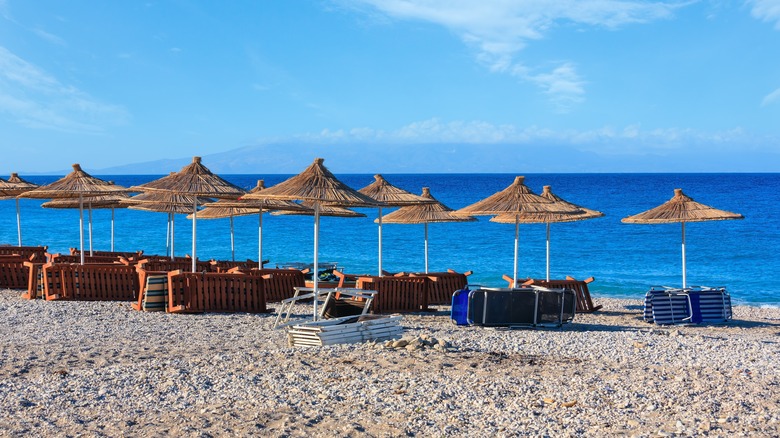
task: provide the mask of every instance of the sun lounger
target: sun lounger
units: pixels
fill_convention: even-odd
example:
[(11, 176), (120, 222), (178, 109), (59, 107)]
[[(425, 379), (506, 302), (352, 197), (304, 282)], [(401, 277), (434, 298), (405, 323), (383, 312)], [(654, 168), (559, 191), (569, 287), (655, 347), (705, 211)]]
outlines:
[(290, 324), (291, 313), (293, 305), (302, 302), (308, 302), (316, 299), (319, 304), (318, 319), (329, 319), (349, 316), (364, 315), (369, 311), (376, 296), (376, 291), (351, 288), (319, 288), (315, 297), (314, 288), (304, 287), (296, 287), (293, 296), (282, 300), (275, 324), (275, 328), (285, 326)]
[(46, 255), (48, 248), (47, 246), (20, 246), (0, 245), (0, 255), (16, 255), (25, 257), (29, 258), (30, 256), (35, 255), (37, 260), (42, 261), (46, 259)]
[(357, 287), (366, 290), (373, 290), (377, 292), (372, 308), (372, 313), (402, 313), (428, 311), (428, 293), (430, 281), (427, 277), (394, 277), (360, 277), (357, 281)]
[(227, 271), (230, 273), (241, 272), (250, 275), (261, 277), (265, 280), (265, 295), (267, 302), (279, 302), (295, 295), (296, 288), (300, 288), (305, 287), (305, 277), (303, 271), (296, 269), (253, 269), (247, 270), (239, 268), (234, 268)]
[(30, 262), (38, 256), (34, 253), (29, 257), (18, 255), (0, 255), (0, 289), (26, 289), (28, 285), (29, 269), (24, 262)]
[[(137, 265), (148, 271), (159, 271), (170, 272), (180, 270), (184, 272), (192, 272), (192, 260), (187, 258), (178, 258), (174, 260), (166, 259), (151, 258), (149, 259), (145, 258), (137, 262)], [(211, 263), (208, 261), (196, 261), (196, 268), (198, 272), (211, 272)]]
[(452, 296), (454, 292), (465, 288), (468, 283), (467, 277), (472, 274), (472, 270), (464, 273), (458, 273), (452, 270), (445, 272), (413, 273), (409, 276), (424, 276), (430, 279), (428, 298), (428, 304), (441, 305), (451, 304)]
[(266, 300), (264, 293), (262, 277), (237, 273), (196, 273), (176, 271), (168, 273), (168, 312), (177, 313), (234, 312), (267, 313)]
[(537, 287), (526, 287), (522, 288), (480, 288), (470, 291), (466, 289), (457, 292), (454, 296), (451, 317), (457, 325), (474, 325), (500, 327), (559, 327), (573, 320), (576, 310), (576, 301), (573, 291), (566, 289), (553, 289)]
[(681, 289), (654, 286), (646, 293), (643, 319), (648, 322), (664, 325), (679, 324), (721, 323), (732, 320), (732, 312), (730, 295), (726, 292), (725, 288), (696, 287)]
[(90, 264), (86, 265), (63, 263), (48, 263), (42, 266), (42, 276), (44, 284), (44, 297), (49, 300), (104, 301), (130, 301), (135, 299), (138, 290), (137, 275), (134, 268), (118, 264)]
[[(570, 289), (575, 293), (577, 304), (577, 312), (582, 313), (590, 313), (600, 310), (603, 306), (594, 304), (591, 297), (588, 285), (596, 279), (594, 277), (590, 277), (584, 280), (577, 280), (568, 275), (565, 280), (526, 279), (522, 280), (518, 279), (518, 283), (517, 287), (529, 286), (533, 285), (555, 289)], [(502, 278), (508, 281), (510, 287), (512, 287), (513, 279), (505, 274)]]

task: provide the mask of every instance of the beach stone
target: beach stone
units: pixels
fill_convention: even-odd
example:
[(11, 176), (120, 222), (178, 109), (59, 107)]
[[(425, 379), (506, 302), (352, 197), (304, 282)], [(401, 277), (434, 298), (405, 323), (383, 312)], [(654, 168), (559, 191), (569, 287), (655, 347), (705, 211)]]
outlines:
[(402, 348), (408, 345), (409, 341), (405, 339), (402, 339), (392, 342), (391, 346), (394, 348)]

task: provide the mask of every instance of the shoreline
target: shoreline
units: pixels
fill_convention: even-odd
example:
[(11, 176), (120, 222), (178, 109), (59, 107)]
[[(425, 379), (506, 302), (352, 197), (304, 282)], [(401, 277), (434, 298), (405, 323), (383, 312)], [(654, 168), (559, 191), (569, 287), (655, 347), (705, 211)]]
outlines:
[[(438, 307), (436, 313), (403, 315), (404, 338), (429, 336), (450, 342), (452, 351), (391, 349), (365, 344), (288, 348), (284, 331), (271, 329), (275, 315), (223, 314), (178, 315), (132, 311), (128, 302), (52, 302), (21, 300), (20, 291), (4, 290), (0, 292), (0, 403), (5, 414), (0, 421), (0, 435), (92, 435), (195, 436), (214, 435), (301, 436), (443, 436), (574, 435), (599, 436), (736, 436), (740, 435), (777, 436), (780, 432), (780, 340), (780, 309), (735, 305), (732, 323), (706, 326), (657, 326), (641, 321), (642, 301), (594, 297), (605, 308), (593, 314), (577, 314), (573, 323), (561, 329), (505, 330), (454, 326), (449, 320), (449, 306)], [(296, 306), (297, 314), (307, 314), (310, 306)]]

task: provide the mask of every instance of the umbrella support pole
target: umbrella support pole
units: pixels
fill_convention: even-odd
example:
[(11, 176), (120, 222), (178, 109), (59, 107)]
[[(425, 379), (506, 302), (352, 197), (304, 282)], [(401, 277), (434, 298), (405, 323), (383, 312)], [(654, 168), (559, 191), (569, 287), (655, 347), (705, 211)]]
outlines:
[(318, 248), (320, 209), (319, 203), (315, 201), (314, 208), (314, 251), (313, 276), (313, 320), (318, 321), (318, 314), (317, 310), (318, 302), (318, 276)]
[(425, 271), (426, 275), (429, 271), (428, 252), (428, 224), (429, 223), (425, 222), (424, 227), (424, 245), (425, 267)]
[(230, 217), (230, 223), (231, 243), (231, 253), (232, 261), (235, 261), (235, 256), (234, 235), (234, 222), (232, 214)]
[(79, 223), (80, 227), (79, 231), (80, 237), (80, 264), (84, 266), (84, 240), (83, 217), (83, 196), (80, 192), (79, 197)]
[(686, 237), (685, 230), (685, 222), (681, 222), (682, 226), (682, 286), (684, 290), (687, 286), (686, 279), (686, 254), (685, 241)]
[(259, 219), (258, 220), (258, 269), (263, 269), (263, 260), (262, 239), (263, 217), (263, 210), (261, 206), (258, 215)]
[(114, 241), (115, 233), (114, 235), (115, 227), (115, 210), (112, 206), (111, 211), (111, 252), (114, 252)]
[(519, 220), (516, 216), (515, 221), (515, 229), (514, 252), (514, 259), (513, 280), (513, 288), (517, 286), (518, 264), (519, 240)]
[(171, 224), (171, 213), (167, 213), (166, 235), (166, 257), (171, 255), (170, 246)]
[(171, 231), (170, 237), (170, 241), (171, 245), (170, 246), (170, 250), (171, 260), (173, 261), (175, 257), (175, 213), (171, 213), (171, 220), (170, 225), (171, 223), (170, 233)]
[(546, 225), (546, 281), (550, 282), (550, 224), (549, 221)]
[(22, 245), (22, 235), (21, 231), (20, 212), (19, 200), (20, 199), (16, 198), (16, 208), (17, 224), (18, 242), (18, 246), (21, 247)]
[(383, 276), (382, 257), (382, 209), (381, 205), (378, 209), (378, 220), (377, 218), (378, 224), (378, 276), (381, 277)]
[(197, 258), (196, 253), (197, 246), (196, 244), (197, 228), (196, 224), (197, 220), (197, 200), (193, 201), (192, 226), (192, 273), (197, 272), (196, 267), (196, 262)]
[(93, 256), (93, 249), (92, 216), (92, 206), (91, 202), (92, 201), (88, 202), (88, 232), (89, 246), (90, 256)]

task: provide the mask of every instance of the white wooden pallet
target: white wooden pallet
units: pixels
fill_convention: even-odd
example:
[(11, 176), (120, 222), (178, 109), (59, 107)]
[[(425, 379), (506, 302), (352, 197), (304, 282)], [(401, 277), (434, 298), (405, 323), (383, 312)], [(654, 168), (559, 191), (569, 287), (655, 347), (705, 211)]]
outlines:
[(344, 323), (356, 317), (347, 317), (309, 322), (288, 327), (288, 341), (290, 346), (298, 346), (311, 345), (318, 346), (345, 343), (355, 343), (371, 341), (380, 341), (399, 338), (403, 332), (400, 322), (401, 315), (393, 316), (363, 318), (363, 321), (348, 323)]

